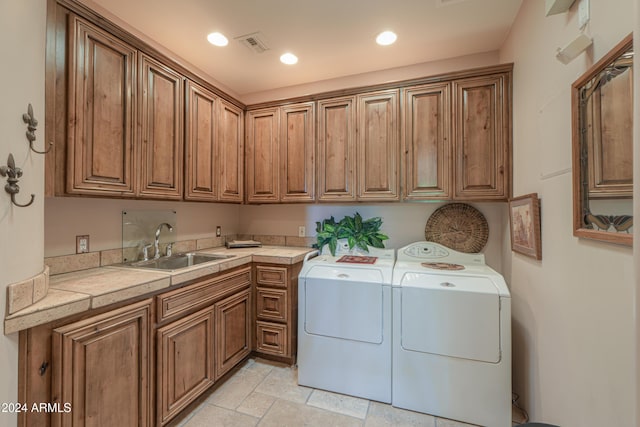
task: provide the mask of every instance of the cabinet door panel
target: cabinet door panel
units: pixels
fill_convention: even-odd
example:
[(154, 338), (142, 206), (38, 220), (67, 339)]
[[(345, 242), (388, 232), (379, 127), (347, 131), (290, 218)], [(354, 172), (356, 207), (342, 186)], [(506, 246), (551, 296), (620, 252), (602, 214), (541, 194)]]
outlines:
[(244, 155), (244, 128), (243, 113), (241, 109), (221, 100), (219, 104), (219, 149), (218, 155), (220, 176), (219, 185), (219, 200), (221, 201), (241, 203), (243, 201)]
[(456, 199), (465, 199), (506, 200), (509, 196), (509, 157), (510, 151), (508, 117), (508, 87), (504, 75), (460, 80), (453, 83), (455, 98), (454, 102), (455, 138), (455, 155)]
[(135, 108), (132, 96), (135, 90), (136, 50), (116, 38), (79, 18), (69, 15), (69, 110), (67, 161), (67, 192), (71, 194), (85, 194), (131, 196), (135, 194), (134, 156)]
[(143, 55), (141, 62), (140, 82), (141, 92), (140, 98), (141, 108), (141, 171), (140, 178), (141, 182), (140, 195), (149, 198), (182, 199), (183, 151), (183, 78), (174, 71), (152, 59)]
[(399, 164), (398, 106), (399, 90), (390, 90), (362, 95), (358, 95), (358, 137), (357, 142), (358, 164), (358, 192), (357, 199), (362, 200), (399, 200), (399, 182), (398, 178)]
[(247, 202), (260, 203), (277, 202), (279, 198), (278, 166), (279, 156), (279, 108), (263, 109), (247, 112), (247, 140), (246, 151), (247, 173)]
[(215, 369), (216, 379), (223, 375), (250, 353), (251, 349), (251, 290), (248, 289), (215, 304), (216, 338), (216, 352)]
[(314, 184), (315, 170), (314, 165), (315, 129), (314, 125), (315, 119), (314, 102), (282, 107), (281, 112), (282, 127), (280, 145), (281, 162), (280, 166), (281, 190), (281, 202), (305, 202), (314, 200)]
[(165, 424), (204, 391), (214, 383), (214, 312), (212, 307), (186, 317), (157, 330), (157, 348), (158, 368), (157, 372), (158, 396), (158, 419), (161, 424)]
[(449, 83), (428, 85), (405, 89), (403, 95), (404, 101), (402, 143), (405, 156), (404, 191), (404, 198), (409, 200), (446, 199), (450, 197), (450, 177), (452, 169), (451, 158), (450, 129), (450, 106)]
[(318, 102), (319, 117), (318, 122), (318, 199), (322, 201), (355, 201), (355, 180), (356, 158), (354, 97), (338, 99), (324, 100)]
[(217, 186), (219, 173), (217, 158), (218, 153), (216, 107), (219, 101), (215, 95), (201, 86), (189, 81), (187, 85), (187, 112), (186, 135), (186, 176), (185, 199), (193, 200), (216, 201), (218, 196)]
[(150, 412), (152, 405), (150, 383), (152, 362), (150, 358), (151, 338), (150, 327), (152, 299), (135, 304), (65, 326), (54, 330), (52, 338), (53, 350), (53, 402), (70, 403), (73, 410), (68, 413), (55, 413), (51, 415), (55, 424), (66, 426), (76, 425), (89, 426), (152, 426)]

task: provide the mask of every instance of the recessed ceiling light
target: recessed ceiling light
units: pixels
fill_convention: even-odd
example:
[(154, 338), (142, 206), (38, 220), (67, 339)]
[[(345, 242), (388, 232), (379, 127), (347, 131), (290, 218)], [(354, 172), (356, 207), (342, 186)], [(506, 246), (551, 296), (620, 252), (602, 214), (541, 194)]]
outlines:
[(207, 40), (212, 44), (216, 46), (221, 46), (219, 47), (226, 46), (228, 43), (228, 39), (222, 34), (218, 32), (212, 32), (214, 33), (210, 33), (207, 37)]
[(280, 61), (285, 64), (290, 65), (296, 64), (298, 61), (298, 57), (291, 53), (286, 53), (280, 56)]
[(381, 33), (376, 37), (376, 42), (380, 45), (384, 46), (393, 44), (396, 40), (397, 36), (394, 32), (390, 31), (385, 31)]

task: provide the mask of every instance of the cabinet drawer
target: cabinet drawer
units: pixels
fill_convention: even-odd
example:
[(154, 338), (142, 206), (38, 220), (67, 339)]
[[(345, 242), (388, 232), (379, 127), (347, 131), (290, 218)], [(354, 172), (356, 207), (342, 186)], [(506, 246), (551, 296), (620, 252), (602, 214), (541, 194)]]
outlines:
[(256, 266), (256, 280), (258, 285), (263, 285), (275, 287), (280, 287), (287, 288), (287, 267), (260, 266)]
[(287, 291), (285, 290), (264, 288), (258, 287), (256, 294), (256, 304), (257, 318), (267, 320), (287, 322)]
[(286, 325), (278, 324), (268, 322), (256, 321), (257, 343), (257, 351), (280, 356), (287, 356), (289, 352), (288, 344), (288, 330)]
[(171, 318), (173, 318), (192, 310), (199, 309), (211, 304), (223, 296), (232, 294), (250, 285), (251, 281), (251, 267), (245, 268), (217, 276), (211, 279), (207, 280), (182, 288), (167, 292), (157, 296), (158, 316), (157, 320), (159, 323)]

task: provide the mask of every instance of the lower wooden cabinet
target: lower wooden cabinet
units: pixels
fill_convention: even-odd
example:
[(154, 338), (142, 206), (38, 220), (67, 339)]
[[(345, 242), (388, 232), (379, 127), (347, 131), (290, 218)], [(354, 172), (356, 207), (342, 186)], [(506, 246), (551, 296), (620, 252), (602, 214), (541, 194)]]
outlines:
[(257, 355), (290, 364), (295, 364), (297, 345), (297, 277), (302, 264), (293, 265), (262, 264), (242, 266), (197, 280), (187, 285), (158, 293), (149, 298), (111, 309), (100, 309), (35, 327), (20, 333), (19, 400), (30, 406), (42, 402), (60, 405), (60, 411), (44, 413), (34, 412), (19, 414), (19, 427), (80, 426), (162, 426), (176, 421), (176, 417), (208, 389), (220, 380), (254, 351)]
[(158, 424), (164, 424), (176, 415), (192, 401), (214, 383), (214, 308), (211, 307), (181, 319), (157, 330), (157, 410)]
[(151, 342), (151, 323), (152, 299), (144, 301), (61, 327), (52, 331), (52, 401), (69, 405), (70, 411), (65, 413), (63, 405), (61, 411), (52, 414), (52, 424), (63, 426), (153, 426), (152, 407), (152, 396), (150, 384), (153, 365), (150, 356)]
[(256, 264), (255, 306), (255, 351), (263, 357), (272, 359), (291, 364), (295, 364), (297, 351), (297, 288), (298, 275), (302, 264), (288, 266), (264, 264)]
[(215, 312), (216, 337), (215, 344), (216, 342), (215, 375), (216, 379), (221, 377), (238, 363), (251, 353), (251, 290), (247, 289), (215, 304), (214, 308)]

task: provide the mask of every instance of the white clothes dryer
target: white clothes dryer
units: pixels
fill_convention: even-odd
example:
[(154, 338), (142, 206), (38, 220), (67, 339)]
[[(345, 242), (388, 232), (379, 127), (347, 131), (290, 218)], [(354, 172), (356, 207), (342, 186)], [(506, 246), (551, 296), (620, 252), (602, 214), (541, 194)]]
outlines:
[[(343, 245), (335, 256), (325, 253), (315, 258), (306, 259), (299, 275), (298, 316), (298, 384), (387, 403), (391, 403), (391, 281), (395, 256), (394, 248), (384, 250), (373, 248), (365, 256), (376, 258), (374, 263), (339, 262), (343, 255), (351, 255)], [(372, 261), (357, 257), (351, 260)]]
[(418, 242), (399, 249), (393, 275), (393, 362), (392, 405), (399, 407), (474, 424), (492, 427), (511, 427), (511, 316), (510, 293), (502, 276), (485, 264), (484, 255), (461, 253), (432, 242)]

